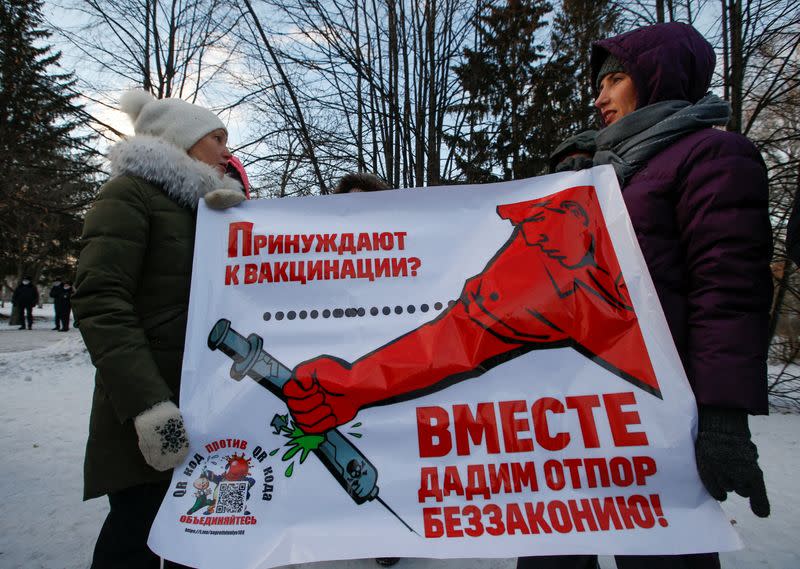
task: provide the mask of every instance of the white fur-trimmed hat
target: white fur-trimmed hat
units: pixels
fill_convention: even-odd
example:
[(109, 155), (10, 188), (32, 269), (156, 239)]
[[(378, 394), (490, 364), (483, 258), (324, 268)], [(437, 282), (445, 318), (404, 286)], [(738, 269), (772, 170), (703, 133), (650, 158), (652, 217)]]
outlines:
[(214, 113), (207, 109), (176, 98), (156, 99), (147, 91), (136, 89), (124, 93), (120, 100), (120, 109), (128, 115), (133, 123), (135, 135), (148, 135), (163, 139), (186, 151), (207, 134), (217, 129), (227, 129), (223, 122)]

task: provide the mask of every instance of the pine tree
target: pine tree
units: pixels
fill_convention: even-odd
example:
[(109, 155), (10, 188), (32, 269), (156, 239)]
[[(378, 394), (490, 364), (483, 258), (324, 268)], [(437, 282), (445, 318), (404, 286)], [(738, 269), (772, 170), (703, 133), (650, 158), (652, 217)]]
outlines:
[(551, 81), (546, 82), (556, 86), (551, 97), (559, 102), (558, 111), (552, 116), (560, 118), (559, 128), (566, 129), (565, 136), (592, 128), (597, 128), (597, 114), (593, 104), (595, 96), (591, 78), (590, 54), (592, 42), (615, 34), (619, 7), (610, 0), (562, 0), (559, 10), (554, 18), (551, 45), (553, 55), (548, 72)]
[(454, 148), (456, 164), (468, 182), (481, 182), (539, 175), (547, 172), (549, 154), (568, 136), (597, 126), (590, 63), (591, 42), (614, 34), (618, 12), (611, 0), (561, 0), (555, 13), (548, 49), (537, 43), (537, 32), (548, 24), (543, 19), (550, 5), (536, 0), (508, 0), (502, 7), (492, 4), (476, 17), (478, 37), (475, 50), (465, 50), (465, 63), (456, 69), (461, 86), (470, 95), (467, 102), (453, 109), (465, 117), (466, 133), (448, 138), (447, 142)]
[(73, 76), (58, 70), (60, 52), (54, 52), (47, 42), (51, 34), (42, 27), (42, 0), (0, 0), (0, 229), (4, 238), (0, 242), (0, 273), (6, 277), (4, 284), (9, 287), (24, 271), (37, 277), (48, 270), (69, 269), (76, 255), (82, 212), (94, 192), (93, 174), (96, 170), (87, 147), (87, 139), (76, 133), (83, 123), (80, 107), (74, 104)]
[(460, 85), (469, 95), (469, 100), (456, 109), (466, 114), (470, 132), (467, 138), (449, 141), (456, 149), (456, 161), (469, 182), (490, 181), (499, 172), (502, 179), (509, 180), (535, 175), (542, 169), (542, 158), (529, 152), (535, 135), (532, 126), (541, 110), (533, 107), (531, 96), (533, 87), (540, 79), (540, 62), (545, 56), (545, 46), (541, 43), (536, 33), (546, 26), (545, 16), (551, 9), (550, 3), (540, 0), (508, 0), (501, 5), (488, 4), (476, 17), (478, 41), (475, 49), (466, 49), (464, 53), (465, 62), (455, 69)]
[(550, 57), (539, 69), (539, 80), (533, 87), (531, 94), (531, 104), (542, 112), (537, 113), (531, 126), (534, 144), (530, 149), (531, 154), (542, 158), (540, 173), (545, 173), (547, 165), (546, 158), (566, 138), (579, 132), (598, 127), (596, 110), (594, 106), (595, 90), (591, 83), (590, 51), (592, 42), (613, 34), (617, 13), (610, 0), (562, 0), (553, 22), (550, 46)]

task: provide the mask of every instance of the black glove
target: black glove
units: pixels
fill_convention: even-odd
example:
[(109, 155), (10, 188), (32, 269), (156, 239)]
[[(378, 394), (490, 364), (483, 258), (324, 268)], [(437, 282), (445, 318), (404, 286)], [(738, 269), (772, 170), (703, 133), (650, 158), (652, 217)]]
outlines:
[(734, 491), (741, 496), (750, 498), (750, 508), (756, 516), (767, 517), (771, 511), (767, 495), (762, 471), (758, 465), (758, 455), (756, 446), (751, 440), (746, 410), (703, 406), (699, 407), (699, 425), (695, 451), (698, 469), (701, 480), (712, 497), (720, 501), (725, 501), (728, 492)]
[(564, 140), (553, 152), (549, 158), (549, 168), (551, 173), (555, 172), (574, 171), (593, 167), (593, 162), (592, 157), (596, 151), (595, 140), (598, 132), (594, 130), (588, 130), (572, 136)]
[(575, 154), (564, 158), (555, 166), (553, 172), (556, 173), (562, 172), (577, 171), (594, 167), (592, 156), (585, 154)]

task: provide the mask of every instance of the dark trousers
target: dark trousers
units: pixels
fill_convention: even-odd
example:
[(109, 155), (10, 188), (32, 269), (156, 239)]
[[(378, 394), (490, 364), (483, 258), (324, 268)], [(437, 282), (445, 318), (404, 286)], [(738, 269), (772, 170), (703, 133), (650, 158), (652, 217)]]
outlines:
[(27, 328), (30, 329), (32, 328), (33, 318), (33, 306), (22, 306), (20, 312), (20, 329), (24, 329), (26, 320), (27, 322)]
[[(91, 569), (160, 569), (160, 558), (148, 548), (146, 544), (150, 529), (161, 502), (169, 486), (168, 482), (162, 483), (146, 484), (129, 488), (109, 495), (110, 511), (102, 527), (95, 547)], [(189, 569), (182, 565), (165, 560), (164, 567), (170, 569)]]
[[(718, 553), (708, 553), (706, 554), (646, 556), (615, 556), (617, 569), (721, 569)], [(599, 569), (597, 556), (591, 555), (523, 557), (518, 558), (517, 569)]]
[(70, 309), (62, 309), (56, 313), (56, 318), (55, 323), (57, 328), (64, 331), (69, 330), (70, 316)]

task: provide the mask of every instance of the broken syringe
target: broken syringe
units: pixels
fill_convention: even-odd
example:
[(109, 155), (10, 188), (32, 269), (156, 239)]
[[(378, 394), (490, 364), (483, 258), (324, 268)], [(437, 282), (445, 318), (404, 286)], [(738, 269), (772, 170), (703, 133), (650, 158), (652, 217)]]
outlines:
[[(247, 375), (283, 401), (283, 387), (291, 378), (291, 370), (263, 350), (263, 339), (255, 334), (251, 334), (246, 338), (231, 328), (231, 321), (221, 318), (213, 327), (208, 338), (208, 347), (212, 350), (220, 350), (234, 361), (230, 371), (231, 377), (239, 382)], [(323, 440), (313, 452), (355, 502), (359, 505), (367, 501), (377, 500), (412, 532), (416, 533), (400, 516), (379, 497), (379, 489), (377, 485), (377, 469), (357, 448), (336, 429), (331, 429), (322, 434)], [(284, 426), (276, 415), (271, 425), (278, 431)]]

